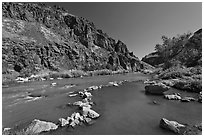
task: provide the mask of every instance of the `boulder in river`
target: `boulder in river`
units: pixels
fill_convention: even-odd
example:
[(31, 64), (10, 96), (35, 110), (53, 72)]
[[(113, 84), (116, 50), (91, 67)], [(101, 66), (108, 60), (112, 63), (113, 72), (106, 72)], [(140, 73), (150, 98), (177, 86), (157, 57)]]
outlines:
[(89, 102), (86, 102), (79, 101), (75, 102), (72, 104), (80, 107), (83, 108), (84, 107), (91, 108), (91, 104), (90, 106)]
[(51, 83), (52, 86), (56, 86), (57, 83)]
[(185, 125), (179, 123), (175, 121), (170, 121), (164, 118), (163, 117), (160, 121), (160, 126), (161, 128), (169, 130), (177, 134), (180, 134), (181, 131), (179, 131), (183, 128), (185, 128)]
[(170, 89), (171, 88), (162, 83), (157, 83), (155, 84), (150, 84), (145, 86), (145, 89), (146, 93), (155, 94), (159, 95), (163, 95), (163, 91), (164, 92)]
[(175, 94), (168, 95), (164, 95), (164, 99), (165, 98), (169, 100), (181, 100), (181, 98), (180, 94), (174, 93)]
[(89, 92), (84, 92), (83, 98), (88, 98), (92, 97), (92, 94)]
[(82, 117), (80, 114), (81, 113), (75, 112), (70, 116), (72, 117), (68, 117), (67, 120), (71, 122), (70, 123), (69, 125), (73, 127), (74, 127), (79, 124), (80, 124), (80, 120), (81, 122), (84, 121), (83, 115)]
[(70, 94), (69, 97), (74, 97), (78, 95), (79, 94)]
[(83, 116), (87, 117), (85, 116), (87, 116), (94, 119), (94, 118), (98, 118), (100, 115), (98, 113), (91, 109), (86, 107), (83, 107)]
[(80, 113), (75, 113), (75, 119), (77, 119), (81, 121), (85, 120), (84, 119), (83, 116), (80, 115)]
[(86, 91), (84, 92), (80, 91), (79, 94), (82, 98), (91, 98), (92, 96), (92, 94), (91, 93)]
[(84, 122), (90, 125), (93, 124), (93, 120), (91, 118), (85, 117), (84, 120)]
[(64, 127), (65, 126), (69, 124), (69, 120), (63, 119), (65, 118), (60, 118), (59, 121), (60, 126)]
[(51, 122), (41, 121), (37, 119), (34, 119), (31, 124), (30, 124), (26, 130), (26, 133), (31, 134), (38, 134), (45, 131), (55, 130), (59, 127), (57, 125)]
[(113, 86), (117, 86), (116, 87), (120, 85), (117, 83), (117, 81), (113, 82), (109, 82), (109, 85)]
[(92, 90), (96, 90), (100, 88), (97, 86), (91, 86), (87, 88), (88, 91)]

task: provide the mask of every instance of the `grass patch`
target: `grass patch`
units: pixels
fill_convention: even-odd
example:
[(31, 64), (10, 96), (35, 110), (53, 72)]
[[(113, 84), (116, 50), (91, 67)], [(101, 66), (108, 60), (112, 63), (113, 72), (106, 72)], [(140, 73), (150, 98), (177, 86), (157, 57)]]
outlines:
[(158, 77), (162, 79), (173, 79), (178, 78), (191, 77), (195, 76), (196, 77), (200, 77), (195, 75), (200, 75), (202, 73), (202, 69), (200, 68), (184, 68), (174, 67), (172, 68), (171, 68), (161, 72)]

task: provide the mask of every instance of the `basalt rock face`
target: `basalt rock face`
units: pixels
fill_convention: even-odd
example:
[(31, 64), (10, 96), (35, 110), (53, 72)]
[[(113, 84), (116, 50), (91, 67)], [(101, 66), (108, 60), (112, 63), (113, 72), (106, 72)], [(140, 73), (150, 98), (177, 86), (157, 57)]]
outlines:
[(56, 71), (65, 70), (76, 69), (88, 71), (93, 70), (107, 69), (114, 70), (123, 69), (136, 71), (148, 66), (137, 58), (133, 53), (128, 50), (126, 45), (121, 40), (115, 40), (102, 31), (96, 28), (93, 23), (81, 17), (74, 16), (62, 8), (56, 6), (54, 7), (49, 7), (43, 4), (29, 3), (2, 3), (2, 62), (3, 74), (12, 74), (28, 76), (35, 72), (45, 69)]
[(163, 58), (159, 56), (157, 52), (152, 52), (154, 53), (151, 53), (142, 58), (142, 62), (143, 61), (153, 66), (156, 66), (160, 64), (164, 63), (164, 59)]

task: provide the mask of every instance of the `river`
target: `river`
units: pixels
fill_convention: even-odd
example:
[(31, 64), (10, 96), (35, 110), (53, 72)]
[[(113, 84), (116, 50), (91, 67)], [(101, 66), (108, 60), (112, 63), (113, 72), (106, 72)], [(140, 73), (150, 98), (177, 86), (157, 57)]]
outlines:
[[(126, 74), (122, 74), (106, 76), (98, 76), (78, 78), (63, 79), (59, 80), (38, 81), (13, 85), (11, 85), (7, 88), (3, 88), (2, 93), (2, 121), (3, 127), (11, 127), (18, 126), (18, 128), (23, 128), (29, 124), (34, 119), (38, 119), (57, 123), (59, 118), (65, 118), (77, 110), (74, 108), (67, 106), (68, 103), (72, 103), (79, 100), (79, 97), (68, 97), (69, 92), (81, 90), (90, 86), (97, 85), (95, 86), (105, 85), (112, 81), (118, 81), (127, 80), (130, 82), (124, 82), (120, 87), (105, 87), (101, 89), (92, 91), (93, 96), (93, 100), (95, 103), (93, 109), (101, 115), (98, 119), (96, 119), (94, 124), (89, 126), (85, 125), (78, 126), (74, 129), (70, 128), (59, 128), (54, 131), (43, 133), (44, 134), (73, 134), (84, 135), (88, 134), (95, 135), (140, 135), (147, 134), (145, 135), (172, 134), (171, 132), (159, 128), (159, 122), (162, 117), (166, 118), (170, 120), (174, 120), (184, 124), (196, 124), (202, 122), (202, 104), (197, 102), (192, 102), (186, 103), (178, 101), (172, 101), (164, 99), (162, 96), (147, 95), (145, 94), (143, 81), (151, 76), (138, 73), (130, 73)], [(181, 96), (190, 96), (195, 97), (197, 94), (181, 91), (172, 88), (166, 93), (181, 93)], [(51, 83), (57, 83), (56, 86), (52, 86)], [(159, 104), (154, 104), (153, 101), (155, 101)]]

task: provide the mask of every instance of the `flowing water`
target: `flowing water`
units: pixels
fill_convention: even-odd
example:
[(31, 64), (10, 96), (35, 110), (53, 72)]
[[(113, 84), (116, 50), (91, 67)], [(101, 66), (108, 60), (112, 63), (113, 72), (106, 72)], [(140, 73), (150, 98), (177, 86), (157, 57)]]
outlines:
[[(78, 126), (74, 129), (66, 127), (42, 134), (78, 134), (82, 135), (86, 134), (103, 135), (111, 135), (118, 134), (116, 135), (129, 134), (173, 134), (158, 127), (160, 119), (164, 117), (170, 120), (174, 120), (184, 124), (196, 124), (202, 121), (202, 103), (194, 102), (185, 103), (183, 102), (166, 100), (162, 96), (146, 95), (144, 89), (144, 85), (142, 81), (150, 77), (140, 73), (133, 73), (129, 74), (107, 76), (101, 76), (78, 78), (57, 80), (39, 81), (14, 85), (7, 88), (3, 88), (2, 97), (2, 121), (3, 127), (8, 127), (19, 126), (20, 128), (31, 122), (35, 118), (40, 120), (51, 121), (57, 123), (58, 119), (62, 117), (65, 118), (77, 110), (68, 106), (67, 103), (72, 103), (81, 99), (78, 96), (74, 97), (69, 97), (69, 92), (81, 90), (90, 86), (97, 85), (105, 85), (112, 81), (119, 81), (123, 80), (134, 81), (132, 82), (126, 82), (122, 85), (118, 87), (105, 87), (98, 90), (92, 91), (93, 99), (96, 105), (92, 108), (101, 115), (95, 122), (93, 125), (88, 126), (86, 125)], [(183, 96), (189, 96), (196, 97), (197, 94), (180, 91), (175, 89), (170, 89), (167, 93), (179, 92)], [(56, 86), (52, 86), (51, 83), (57, 83)], [(153, 100), (158, 103), (154, 105)]]

